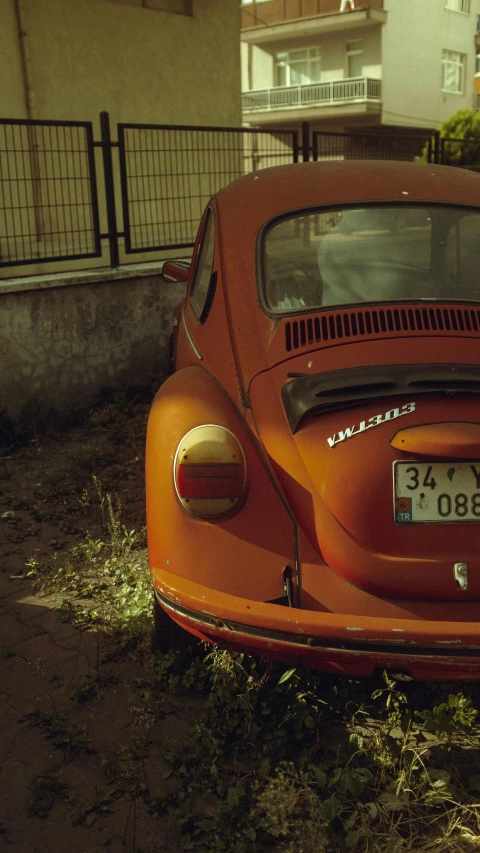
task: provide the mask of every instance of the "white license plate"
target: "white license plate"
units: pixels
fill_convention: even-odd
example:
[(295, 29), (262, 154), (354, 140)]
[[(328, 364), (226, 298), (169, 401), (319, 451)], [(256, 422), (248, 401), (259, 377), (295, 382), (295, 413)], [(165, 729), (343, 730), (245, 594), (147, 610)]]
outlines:
[(394, 462), (394, 516), (397, 524), (421, 523), (447, 523), (480, 522), (480, 461), (462, 461), (456, 460), (449, 462), (436, 462), (430, 463), (413, 461), (403, 462)]

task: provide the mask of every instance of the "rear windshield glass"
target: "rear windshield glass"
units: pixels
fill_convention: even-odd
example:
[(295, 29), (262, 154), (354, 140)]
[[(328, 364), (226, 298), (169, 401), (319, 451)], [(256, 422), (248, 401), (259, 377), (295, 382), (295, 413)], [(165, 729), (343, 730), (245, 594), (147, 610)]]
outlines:
[(428, 299), (480, 300), (480, 210), (445, 206), (402, 206), (375, 206), (325, 210), (294, 216), (276, 223), (267, 231), (264, 242), (264, 295), (267, 308), (276, 313), (288, 313), (329, 306), (369, 302)]

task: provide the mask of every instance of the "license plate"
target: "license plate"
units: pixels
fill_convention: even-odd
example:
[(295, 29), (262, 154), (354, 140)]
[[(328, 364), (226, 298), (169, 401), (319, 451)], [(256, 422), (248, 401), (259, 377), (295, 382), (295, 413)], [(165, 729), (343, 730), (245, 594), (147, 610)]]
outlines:
[(394, 462), (394, 521), (399, 524), (422, 523), (447, 523), (480, 522), (480, 461), (462, 461), (457, 460), (449, 462), (430, 463), (413, 461), (403, 462)]

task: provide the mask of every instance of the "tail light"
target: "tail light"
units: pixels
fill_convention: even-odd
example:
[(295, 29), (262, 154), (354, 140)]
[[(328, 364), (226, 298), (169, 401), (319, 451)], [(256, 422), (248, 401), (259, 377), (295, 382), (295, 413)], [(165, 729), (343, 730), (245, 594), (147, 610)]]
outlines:
[(204, 517), (212, 517), (219, 516), (231, 511), (240, 501), (245, 491), (246, 479), (246, 467), (244, 454), (241, 446), (234, 434), (224, 427), (213, 425), (203, 425), (194, 428), (184, 436), (177, 449), (174, 464), (174, 479), (177, 496), (184, 507), (195, 514)]

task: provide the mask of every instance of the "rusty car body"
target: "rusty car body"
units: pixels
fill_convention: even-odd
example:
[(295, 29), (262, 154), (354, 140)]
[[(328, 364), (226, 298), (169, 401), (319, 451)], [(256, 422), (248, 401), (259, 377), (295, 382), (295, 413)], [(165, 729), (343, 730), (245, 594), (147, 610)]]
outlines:
[[(149, 415), (146, 468), (148, 542), (158, 630), (165, 635), (174, 623), (199, 638), (300, 666), (364, 677), (377, 667), (401, 669), (418, 679), (480, 678), (480, 176), (460, 169), (418, 163), (345, 161), (273, 167), (241, 178), (212, 197), (202, 219), (193, 255), (186, 298), (179, 310), (175, 338), (175, 370), (159, 390)], [(183, 268), (171, 263), (164, 266), (167, 279), (185, 279)]]

